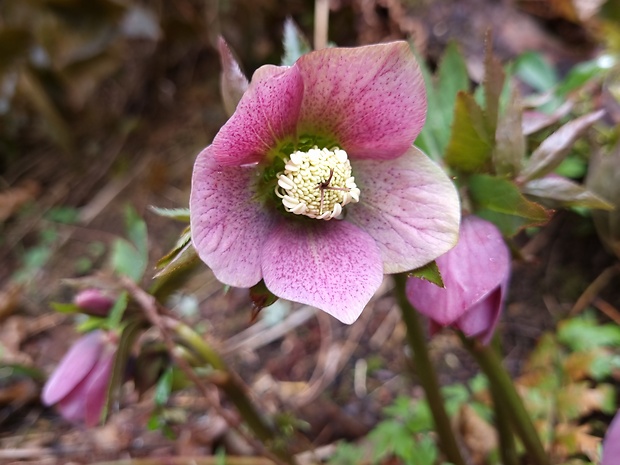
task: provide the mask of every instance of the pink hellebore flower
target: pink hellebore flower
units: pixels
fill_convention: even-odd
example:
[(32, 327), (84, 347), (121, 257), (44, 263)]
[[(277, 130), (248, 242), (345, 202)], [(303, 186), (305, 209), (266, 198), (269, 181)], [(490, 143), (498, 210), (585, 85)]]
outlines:
[(418, 65), (406, 41), (348, 49), (330, 48), (303, 55), (292, 67), (264, 66), (257, 70), (233, 114), (208, 147), (199, 154), (194, 167), (190, 203), (192, 239), (197, 252), (222, 283), (238, 287), (252, 287), (262, 280), (275, 296), (318, 307), (345, 323), (353, 323), (380, 285), (384, 273), (397, 273), (420, 267), (452, 248), (457, 240), (460, 215), (457, 191), (443, 171), (412, 145), (424, 123), (426, 108), (424, 84)]
[(414, 307), (431, 319), (431, 331), (435, 333), (440, 327), (452, 326), (460, 330), (469, 337), (478, 337), (485, 345), (491, 340), (502, 310), (510, 272), (510, 253), (497, 227), (486, 220), (471, 215), (463, 218), (457, 246), (436, 260), (444, 282), (444, 289), (423, 279), (410, 278), (407, 283), (407, 296)]
[(112, 371), (116, 347), (110, 340), (110, 335), (100, 330), (96, 330), (81, 337), (64, 356), (60, 363), (43, 388), (42, 398), (44, 405), (58, 404), (58, 408), (62, 416), (68, 420), (78, 422), (83, 422), (88, 426), (95, 426), (100, 420), (102, 411), (106, 400), (108, 387)]
[(111, 308), (114, 306), (115, 301), (100, 290), (96, 288), (89, 288), (79, 292), (74, 298), (74, 304), (87, 313), (93, 315), (106, 316)]
[(616, 465), (620, 464), (620, 412), (618, 412), (610, 424), (603, 441), (602, 452), (601, 465)]

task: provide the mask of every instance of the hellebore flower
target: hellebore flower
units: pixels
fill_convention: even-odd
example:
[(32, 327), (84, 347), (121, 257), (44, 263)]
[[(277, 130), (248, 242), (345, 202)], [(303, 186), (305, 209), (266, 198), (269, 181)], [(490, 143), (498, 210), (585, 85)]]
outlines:
[(492, 337), (500, 316), (507, 287), (510, 271), (510, 253), (497, 227), (491, 223), (475, 216), (470, 215), (462, 219), (459, 241), (454, 248), (436, 260), (444, 283), (444, 288), (419, 278), (410, 278), (407, 282), (407, 295), (412, 305), (431, 320), (431, 331), (435, 333), (440, 327), (452, 326), (460, 330), (469, 337), (478, 337), (484, 344), (488, 344)]
[(197, 158), (193, 171), (190, 207), (192, 239), (199, 256), (223, 284), (239, 287), (251, 287), (262, 281), (275, 296), (318, 307), (345, 323), (353, 323), (380, 285), (384, 273), (397, 273), (420, 267), (452, 248), (457, 239), (460, 216), (457, 191), (443, 171), (412, 145), (425, 120), (426, 100), (422, 75), (408, 44), (403, 41), (349, 49), (331, 48), (305, 54), (292, 67), (264, 66), (256, 71), (234, 114)]
[(620, 461), (620, 412), (616, 414), (609, 427), (603, 440), (602, 451), (601, 465), (617, 465)]
[(111, 308), (114, 306), (115, 300), (106, 295), (100, 290), (96, 288), (89, 288), (79, 292), (74, 298), (74, 304), (88, 314), (102, 316), (106, 316)]
[(76, 422), (83, 422), (88, 426), (95, 426), (100, 420), (102, 411), (106, 401), (108, 385), (110, 380), (116, 348), (115, 344), (110, 340), (111, 335), (100, 330), (96, 330), (81, 337), (65, 355), (43, 388), (42, 397), (43, 403), (49, 406), (58, 403), (58, 409), (62, 416), (68, 420)]

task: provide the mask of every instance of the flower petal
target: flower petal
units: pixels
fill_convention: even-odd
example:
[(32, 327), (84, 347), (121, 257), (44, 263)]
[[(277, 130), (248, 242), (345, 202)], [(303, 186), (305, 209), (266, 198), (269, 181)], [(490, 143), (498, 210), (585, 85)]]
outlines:
[(412, 304), (422, 313), (444, 326), (452, 324), (508, 279), (510, 268), (510, 254), (497, 227), (491, 223), (471, 215), (463, 218), (459, 242), (452, 250), (437, 259), (437, 264), (441, 272), (445, 288), (441, 288), (429, 282), (414, 278), (407, 280), (407, 295)]
[(107, 394), (115, 357), (115, 350), (108, 350), (100, 359), (95, 367), (88, 377), (85, 392), (85, 401), (84, 418), (86, 426), (95, 426), (100, 422), (103, 409), (107, 399)]
[(280, 140), (294, 136), (303, 94), (303, 84), (299, 71), (295, 68), (280, 67), (267, 65), (260, 68), (255, 72), (249, 87), (241, 99), (234, 114), (220, 130), (212, 143), (212, 157), (219, 163), (226, 166), (238, 166), (257, 162), (262, 160), (270, 149), (274, 148)]
[(104, 332), (100, 330), (96, 330), (83, 336), (74, 343), (70, 349), (65, 355), (56, 369), (46, 383), (43, 389), (42, 396), (42, 400), (44, 404), (49, 406), (58, 402), (67, 396), (89, 373), (95, 365), (104, 347)]
[(225, 284), (238, 287), (251, 287), (262, 279), (260, 264), (260, 252), (264, 238), (273, 220), (254, 197), (253, 184), (258, 180), (255, 166), (235, 167), (218, 167), (211, 159), (213, 149), (211, 145), (199, 155), (194, 166), (190, 199), (190, 217), (193, 244), (199, 256), (213, 271), (217, 279)]
[(456, 321), (455, 326), (468, 337), (478, 337), (483, 344), (488, 344), (493, 336), (496, 327), (500, 318), (503, 306), (503, 298), (507, 285), (501, 285), (470, 309)]
[(606, 433), (603, 441), (601, 465), (617, 465), (620, 461), (620, 410), (615, 416), (610, 425)]
[(302, 75), (304, 84), (304, 98), (300, 117), (299, 134), (319, 134), (334, 137), (352, 159), (373, 159), (377, 160), (392, 159), (402, 155), (411, 145), (423, 127), (426, 113), (426, 96), (423, 79), (417, 62), (407, 43), (401, 41), (348, 49), (342, 48), (325, 49), (302, 56), (295, 65)]
[(355, 226), (344, 221), (334, 220), (319, 224), (313, 224), (309, 222), (298, 222), (282, 221), (267, 238), (262, 256), (263, 275), (267, 288), (278, 297), (314, 306), (330, 314), (344, 323), (351, 324), (358, 318), (363, 309), (380, 285), (383, 276), (379, 249), (372, 238)]
[(460, 205), (456, 189), (445, 173), (424, 154), (413, 146), (401, 157), (388, 163), (376, 161), (355, 161), (352, 165), (356, 183), (361, 191), (359, 203), (347, 206), (347, 219), (358, 225), (376, 240), (381, 250), (385, 273), (398, 273), (417, 268), (431, 261), (451, 249), (457, 241), (460, 217)]

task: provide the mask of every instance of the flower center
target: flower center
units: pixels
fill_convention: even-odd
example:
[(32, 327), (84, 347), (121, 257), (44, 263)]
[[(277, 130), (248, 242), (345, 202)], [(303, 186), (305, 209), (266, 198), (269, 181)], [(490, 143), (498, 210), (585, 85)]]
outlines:
[(284, 159), (285, 169), (277, 175), (276, 195), (281, 199), (286, 211), (296, 214), (318, 219), (329, 220), (341, 215), (343, 207), (349, 203), (359, 201), (360, 189), (356, 186), (349, 160), (346, 152), (336, 147), (331, 150), (314, 147), (306, 152), (298, 151), (292, 153), (288, 159)]

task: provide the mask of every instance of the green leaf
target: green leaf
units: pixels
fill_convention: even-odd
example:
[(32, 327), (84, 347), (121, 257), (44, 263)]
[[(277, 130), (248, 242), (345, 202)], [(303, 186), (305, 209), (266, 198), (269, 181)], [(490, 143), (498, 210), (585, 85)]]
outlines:
[(189, 223), (190, 219), (190, 212), (189, 208), (175, 208), (171, 209), (165, 208), (161, 208), (154, 206), (150, 206), (149, 209), (158, 215), (163, 217), (168, 218), (187, 223)]
[(563, 96), (581, 87), (593, 79), (603, 79), (607, 73), (618, 61), (616, 57), (610, 54), (606, 54), (592, 60), (580, 63), (574, 66), (555, 90), (556, 95)]
[(482, 174), (472, 176), (469, 181), (469, 192), (477, 215), (494, 223), (504, 235), (509, 237), (515, 234), (524, 227), (542, 224), (547, 221), (549, 216), (546, 210), (539, 205), (526, 199), (520, 192), (518, 187), (512, 182), (502, 178)]
[(542, 199), (554, 201), (551, 207), (582, 207), (594, 209), (613, 210), (614, 206), (610, 203), (584, 187), (568, 179), (557, 176), (548, 176), (543, 178), (531, 180), (522, 187), (522, 192), (527, 195)]
[(560, 323), (558, 327), (558, 331), (557, 335), (560, 342), (575, 351), (582, 351), (592, 349), (598, 347), (620, 347), (620, 326), (613, 324), (599, 324), (591, 314), (587, 313), (580, 317), (571, 319)]
[(312, 49), (309, 43), (293, 20), (289, 16), (285, 21), (284, 26), (283, 37), (284, 55), (281, 62), (282, 66), (291, 66), (303, 55), (312, 51)]
[(543, 58), (541, 54), (537, 52), (529, 51), (518, 57), (515, 63), (515, 74), (534, 89), (540, 92), (545, 92), (551, 90), (557, 84), (558, 80), (557, 75), (553, 67)]
[(154, 401), (157, 406), (162, 406), (166, 404), (169, 398), (172, 391), (173, 375), (173, 368), (171, 365), (164, 373), (159, 380), (156, 386), (155, 390)]
[(119, 295), (114, 304), (110, 310), (108, 315), (106, 319), (108, 328), (113, 330), (119, 328), (121, 323), (122, 318), (128, 304), (128, 294), (125, 290), (119, 294)]
[(146, 223), (142, 219), (132, 207), (127, 206), (125, 210), (125, 220), (128, 237), (135, 246), (137, 250), (142, 256), (142, 260), (146, 263), (148, 260), (148, 239)]
[(526, 166), (521, 173), (519, 177), (521, 181), (527, 181), (541, 177), (553, 171), (564, 159), (568, 154), (573, 145), (592, 124), (601, 119), (605, 112), (604, 110), (599, 110), (580, 117), (567, 123), (560, 128), (544, 140), (532, 154)]
[(71, 314), (72, 313), (80, 313), (81, 309), (76, 305), (72, 303), (65, 303), (54, 302), (50, 303), (50, 305), (56, 312), (63, 313)]
[(111, 264), (111, 268), (119, 275), (128, 277), (137, 283), (140, 280), (146, 268), (147, 263), (146, 262), (143, 255), (129, 242), (123, 239), (116, 239), (112, 244), (111, 254), (110, 258)]
[(457, 95), (452, 134), (446, 150), (446, 162), (454, 169), (469, 173), (481, 170), (485, 167), (490, 159), (492, 144), (486, 127), (485, 118), (481, 109), (470, 94), (459, 92)]
[(442, 279), (440, 271), (435, 261), (432, 261), (425, 265), (409, 272), (406, 274), (410, 277), (414, 277), (423, 279), (432, 283), (442, 288), (446, 287), (445, 286)]

